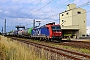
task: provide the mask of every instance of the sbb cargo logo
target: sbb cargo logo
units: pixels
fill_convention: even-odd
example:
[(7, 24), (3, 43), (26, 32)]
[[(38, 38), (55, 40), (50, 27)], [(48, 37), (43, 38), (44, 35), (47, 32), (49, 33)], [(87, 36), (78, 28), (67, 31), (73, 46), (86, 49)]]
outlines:
[(33, 30), (35, 36), (40, 35), (40, 31), (41, 33), (40, 29), (35, 29), (37, 30)]

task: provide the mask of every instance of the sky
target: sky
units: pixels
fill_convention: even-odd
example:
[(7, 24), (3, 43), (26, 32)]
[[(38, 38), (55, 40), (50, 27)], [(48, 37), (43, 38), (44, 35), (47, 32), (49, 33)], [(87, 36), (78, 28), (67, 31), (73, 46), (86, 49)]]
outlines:
[[(6, 31), (16, 30), (15, 27), (15, 26), (19, 25), (26, 26), (24, 27), (29, 28), (33, 26), (33, 20), (36, 19), (34, 20), (39, 21), (41, 21), (41, 25), (44, 25), (50, 22), (56, 22), (54, 23), (59, 24), (59, 13), (60, 13), (66, 10), (66, 6), (69, 4), (74, 3), (77, 5), (78, 8), (78, 6), (86, 10), (87, 11), (86, 15), (87, 13), (87, 26), (90, 26), (90, 12), (89, 14), (90, 9), (89, 6), (90, 8), (90, 3), (89, 3), (85, 5), (85, 3), (90, 2), (90, 0), (0, 0), (0, 31), (2, 30), (2, 26), (4, 29), (4, 22), (6, 18), (6, 26), (7, 24), (6, 29)], [(38, 24), (36, 21), (36, 26), (38, 25)]]
[(90, 26), (88, 26), (87, 29), (87, 34), (90, 35)]

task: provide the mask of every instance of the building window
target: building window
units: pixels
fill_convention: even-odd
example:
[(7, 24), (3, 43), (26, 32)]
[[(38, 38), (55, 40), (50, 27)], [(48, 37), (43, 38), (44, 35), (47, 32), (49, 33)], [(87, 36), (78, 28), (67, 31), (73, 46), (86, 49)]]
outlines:
[(68, 11), (66, 14), (68, 15)]
[(64, 14), (61, 15), (64, 16)]
[(81, 12), (79, 11), (76, 13), (81, 14)]
[(64, 20), (61, 21), (64, 22)]
[(82, 37), (85, 37), (84, 33), (83, 35), (82, 33)]
[(62, 26), (64, 26), (63, 24)]
[(85, 21), (84, 22), (85, 24)]

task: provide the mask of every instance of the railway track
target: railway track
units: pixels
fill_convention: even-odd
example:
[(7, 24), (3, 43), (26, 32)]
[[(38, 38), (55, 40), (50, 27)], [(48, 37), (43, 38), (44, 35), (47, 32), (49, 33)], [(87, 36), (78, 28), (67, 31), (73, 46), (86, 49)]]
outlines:
[(69, 46), (77, 48), (87, 49), (90, 50), (90, 42), (78, 41), (64, 41), (57, 44), (67, 46)]
[[(54, 47), (49, 46), (42, 44), (37, 43), (28, 41), (23, 39), (22, 40), (15, 38), (11, 38), (14, 40), (16, 40), (27, 44), (30, 45), (34, 46), (40, 49), (44, 49), (45, 50), (56, 54), (64, 57), (68, 59), (64, 59), (67, 60), (90, 60), (90, 55), (88, 55), (84, 54), (71, 51), (67, 50)], [(55, 59), (54, 58), (54, 60), (55, 60)], [(56, 60), (57, 60), (57, 59), (56, 58)], [(59, 59), (58, 58), (58, 60), (59, 60)]]

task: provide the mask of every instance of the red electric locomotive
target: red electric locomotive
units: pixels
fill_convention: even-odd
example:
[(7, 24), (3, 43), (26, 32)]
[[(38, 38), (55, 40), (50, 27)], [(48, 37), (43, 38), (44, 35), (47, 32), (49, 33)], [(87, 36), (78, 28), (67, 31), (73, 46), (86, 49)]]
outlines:
[(49, 37), (52, 41), (54, 39), (58, 40), (62, 40), (62, 31), (60, 25), (55, 25), (55, 23), (48, 23), (50, 24), (46, 24), (46, 26), (49, 30), (50, 34)]

